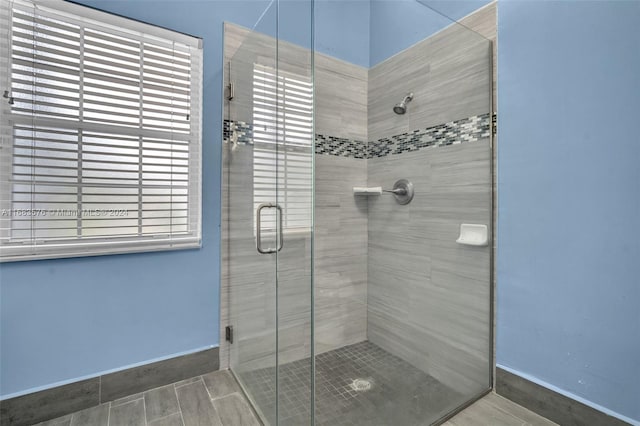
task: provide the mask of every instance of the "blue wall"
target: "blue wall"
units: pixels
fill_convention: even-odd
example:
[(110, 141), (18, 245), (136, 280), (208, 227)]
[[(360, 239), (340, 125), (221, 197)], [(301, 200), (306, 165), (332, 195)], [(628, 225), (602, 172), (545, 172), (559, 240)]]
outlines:
[(369, 63), (372, 67), (429, 36), (450, 25), (456, 20), (491, 2), (488, 0), (371, 0), (370, 21), (370, 40)]
[(347, 61), (351, 63), (365, 67), (369, 67), (370, 21), (370, 0), (339, 1), (333, 0), (316, 0), (314, 13), (316, 22), (315, 31), (315, 49), (330, 56)]
[(588, 403), (640, 422), (640, 247), (637, 233), (640, 215), (640, 139), (637, 126), (640, 118), (640, 1), (565, 2), (503, 1), (499, 2), (499, 133), (498, 144), (499, 208), (498, 215), (497, 362), (510, 370)]
[[(203, 221), (203, 248), (197, 250), (8, 263), (0, 265), (0, 394), (3, 398), (98, 374), (219, 345), (219, 272), (220, 178), (223, 20), (252, 28), (270, 1), (205, 1), (81, 0), (83, 4), (204, 38)], [(316, 43), (319, 50), (358, 64), (368, 63), (368, 2), (330, 2), (322, 0), (317, 6), (318, 31)], [(282, 23), (278, 29), (281, 38), (308, 46), (310, 35), (310, 7), (306, 2), (282, 2), (279, 11)], [(275, 35), (275, 7), (271, 6), (257, 29)]]
[[(314, 46), (317, 51), (348, 62), (365, 67), (369, 65), (369, 0), (315, 0), (314, 14), (315, 18), (315, 35)], [(311, 2), (307, 0), (280, 0), (277, 11), (279, 18), (277, 31), (280, 39), (290, 41), (307, 48), (311, 48)], [(275, 35), (274, 25), (276, 13), (276, 7), (272, 6), (256, 29), (257, 31)]]
[(41, 387), (161, 358), (218, 345), (219, 289), (220, 158), (222, 22), (226, 19), (251, 28), (268, 2), (188, 2), (166, 1), (161, 4), (151, 1), (85, 0), (85, 4), (204, 38), (203, 203), (203, 248), (198, 250), (6, 263), (1, 265), (1, 375), (0, 390), (3, 397), (19, 392), (32, 391)]

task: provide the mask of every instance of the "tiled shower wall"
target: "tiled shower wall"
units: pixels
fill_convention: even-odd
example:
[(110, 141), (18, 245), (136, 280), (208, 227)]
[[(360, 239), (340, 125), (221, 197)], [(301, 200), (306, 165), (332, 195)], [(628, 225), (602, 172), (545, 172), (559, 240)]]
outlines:
[[(318, 353), (366, 340), (367, 226), (367, 201), (352, 197), (352, 187), (366, 184), (366, 161), (361, 153), (365, 152), (367, 136), (367, 69), (316, 53), (315, 58), (315, 127), (317, 142), (315, 162), (315, 236), (314, 282), (315, 292), (315, 340)], [(237, 350), (230, 354), (226, 344), (221, 344), (221, 364), (224, 368), (232, 356), (232, 364), (253, 368), (275, 365), (275, 263), (273, 255), (258, 255), (253, 230), (253, 145), (240, 143), (233, 151), (230, 143), (223, 143), (223, 196), (222, 239), (221, 328), (230, 323), (235, 326)], [(310, 353), (311, 285), (310, 232), (285, 235), (285, 244), (278, 257), (280, 363), (308, 357)], [(231, 102), (225, 101), (225, 118), (250, 124), (252, 120), (252, 75), (254, 62), (269, 66), (276, 66), (274, 39), (234, 25), (225, 24), (225, 69), (235, 84), (235, 96)], [(310, 77), (310, 51), (282, 41), (278, 45), (278, 66), (280, 70)]]
[[(462, 246), (456, 243), (461, 223), (485, 224), (491, 228), (491, 149), (489, 143), (490, 81), (491, 45), (487, 40), (461, 26), (454, 25), (400, 53), (371, 69), (369, 75), (368, 115), (370, 144), (382, 146), (388, 141), (397, 141), (392, 149), (376, 150), (377, 156), (368, 160), (368, 185), (390, 188), (397, 179), (409, 179), (415, 185), (415, 197), (409, 205), (398, 205), (391, 196), (371, 197), (368, 206), (368, 339), (404, 359), (453, 388), (467, 395), (489, 388), (490, 358), (490, 272), (491, 248)], [(408, 92), (413, 92), (415, 96), (405, 115), (395, 115), (390, 108)]]
[[(315, 243), (314, 266), (315, 306), (315, 334), (316, 354), (366, 340), (367, 238), (367, 200), (355, 199), (352, 193), (352, 187), (366, 184), (366, 161), (362, 155), (366, 146), (367, 136), (367, 69), (325, 56), (316, 54), (315, 63), (315, 120), (316, 142), (315, 169)], [(332, 141), (338, 141), (339, 150), (331, 149)]]

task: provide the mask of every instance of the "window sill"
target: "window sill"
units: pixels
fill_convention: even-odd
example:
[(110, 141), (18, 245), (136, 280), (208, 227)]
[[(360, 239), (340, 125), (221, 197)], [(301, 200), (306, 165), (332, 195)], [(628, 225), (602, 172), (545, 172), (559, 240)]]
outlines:
[(200, 249), (202, 245), (200, 237), (190, 237), (192, 238), (175, 239), (172, 241), (149, 241), (134, 243), (130, 241), (124, 242), (100, 242), (84, 244), (73, 247), (69, 244), (45, 245), (36, 248), (30, 247), (18, 248), (14, 246), (10, 247), (6, 246), (0, 248), (0, 263), (24, 261), (50, 259), (54, 259), (88, 257), (108, 255), (126, 254), (193, 249)]

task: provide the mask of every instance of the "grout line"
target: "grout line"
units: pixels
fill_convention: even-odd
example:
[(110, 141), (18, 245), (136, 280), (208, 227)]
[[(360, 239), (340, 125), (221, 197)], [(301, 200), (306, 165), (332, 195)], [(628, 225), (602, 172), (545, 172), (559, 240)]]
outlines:
[(137, 398), (127, 400), (126, 402), (120, 402), (116, 405), (115, 403), (123, 399), (132, 398), (130, 397), (134, 396), (138, 394), (133, 394), (123, 397), (119, 398), (115, 400), (109, 401), (112, 405), (112, 407), (117, 407), (121, 405), (125, 405), (130, 403), (133, 402), (139, 401), (140, 399), (144, 398), (143, 393), (139, 393), (141, 396)]
[(244, 397), (238, 391), (234, 391), (234, 392), (227, 394), (215, 397), (211, 397), (211, 396), (209, 393), (210, 398), (212, 401), (216, 401), (233, 395), (238, 395), (242, 398), (244, 399)]
[(211, 402), (213, 402), (213, 400), (214, 398), (212, 397), (210, 392), (204, 381), (203, 377), (201, 375), (200, 377), (207, 393)]
[(177, 388), (174, 384), (173, 389), (174, 387), (174, 393), (175, 393), (178, 404), (179, 411), (181, 420), (183, 426), (185, 426), (182, 410), (179, 397), (177, 393)]
[(145, 399), (144, 394), (143, 392), (142, 397), (143, 408), (144, 416), (144, 420), (145, 426), (146, 426), (148, 422), (147, 419), (146, 400), (146, 397)]
[(176, 414), (180, 414), (181, 412), (181, 410), (179, 410), (168, 414), (161, 417), (159, 417), (153, 420), (152, 423), (154, 422), (158, 422), (159, 421), (175, 415)]
[[(186, 379), (179, 381), (181, 382), (185, 380), (193, 379), (194, 377), (198, 377), (198, 379), (191, 382), (185, 383), (178, 385), (177, 384), (178, 382), (171, 384), (176, 388), (178, 388), (193, 384), (199, 382), (197, 381), (202, 381), (202, 376), (195, 376), (188, 379)], [(164, 385), (167, 386), (169, 385)]]

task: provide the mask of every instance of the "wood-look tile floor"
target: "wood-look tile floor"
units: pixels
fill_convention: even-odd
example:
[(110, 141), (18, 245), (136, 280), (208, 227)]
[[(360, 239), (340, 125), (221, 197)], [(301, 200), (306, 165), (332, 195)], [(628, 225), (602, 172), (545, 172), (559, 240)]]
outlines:
[(196, 377), (120, 399), (39, 424), (39, 426), (206, 426), (261, 426), (235, 380), (228, 370), (223, 370)]
[[(134, 395), (42, 423), (37, 426), (202, 426), (206, 425), (219, 426), (261, 426), (232, 375), (227, 371), (219, 371)], [(554, 423), (494, 393), (490, 393), (445, 423), (446, 426), (554, 426)]]
[(525, 425), (538, 426), (552, 426), (557, 424), (515, 403), (492, 392), (487, 395), (459, 413), (454, 417), (444, 424), (444, 426), (521, 426)]

